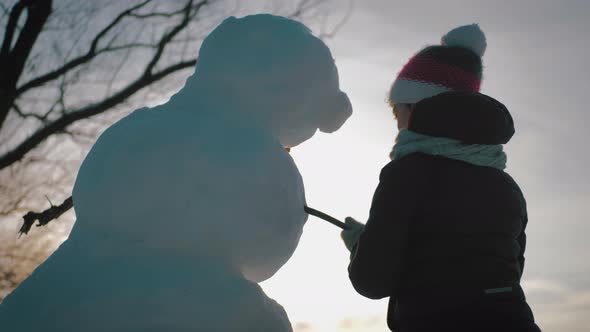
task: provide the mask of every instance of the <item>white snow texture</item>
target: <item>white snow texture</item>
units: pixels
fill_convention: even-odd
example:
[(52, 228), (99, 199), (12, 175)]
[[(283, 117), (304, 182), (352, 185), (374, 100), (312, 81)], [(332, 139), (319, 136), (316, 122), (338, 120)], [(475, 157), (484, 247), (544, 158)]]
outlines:
[(310, 138), (317, 129), (327, 132), (336, 131), (351, 114), (351, 106), (346, 94), (339, 90), (337, 71), (329, 49), (302, 24), (282, 17), (261, 14), (239, 18), (229, 17), (211, 33), (202, 44), (196, 69), (182, 90), (161, 106), (137, 110), (107, 129), (96, 142), (80, 168), (73, 192), (77, 221), (68, 240), (14, 292), (8, 296), (0, 308), (0, 329), (8, 331), (249, 331), (289, 332), (293, 329), (283, 308), (267, 296), (256, 283), (271, 277), (290, 258), (297, 246), (306, 219), (303, 181), (293, 160), (282, 146), (295, 146)]

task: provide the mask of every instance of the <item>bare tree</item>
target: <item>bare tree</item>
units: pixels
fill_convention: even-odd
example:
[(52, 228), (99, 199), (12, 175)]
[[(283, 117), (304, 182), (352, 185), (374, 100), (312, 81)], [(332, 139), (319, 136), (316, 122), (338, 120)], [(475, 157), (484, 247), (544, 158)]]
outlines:
[[(163, 102), (182, 85), (195, 66), (198, 47), (205, 36), (228, 15), (240, 16), (252, 12), (270, 12), (303, 21), (324, 37), (330, 37), (348, 17), (350, 6), (339, 11), (336, 0), (256, 1), (246, 4), (237, 0), (147, 0), (131, 1), (109, 0), (14, 0), (0, 3), (0, 32), (3, 38), (0, 50), (0, 222), (0, 257), (13, 257), (0, 262), (0, 296), (2, 300), (2, 288), (13, 288), (65, 238), (74, 218), (70, 211), (66, 225), (56, 226), (44, 232), (32, 232), (29, 239), (16, 242), (15, 224), (25, 214), (25, 224), (19, 229), (26, 233), (34, 222), (44, 225), (71, 208), (71, 190), (77, 169), (84, 156), (100, 132), (133, 109)], [(47, 235), (54, 238), (53, 243), (34, 250), (31, 242), (44, 243)], [(16, 267), (26, 261), (31, 261), (23, 268)], [(54, 205), (51, 200), (61, 204)]]

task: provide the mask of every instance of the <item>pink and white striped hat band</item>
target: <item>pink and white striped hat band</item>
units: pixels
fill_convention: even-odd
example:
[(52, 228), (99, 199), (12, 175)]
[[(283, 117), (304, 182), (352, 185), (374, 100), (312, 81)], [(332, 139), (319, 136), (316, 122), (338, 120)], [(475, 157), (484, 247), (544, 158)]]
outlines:
[(481, 79), (475, 75), (455, 66), (439, 62), (435, 59), (427, 56), (415, 56), (402, 69), (392, 87), (391, 94), (391, 100), (400, 103), (415, 103), (422, 99), (444, 92), (453, 90), (460, 91), (470, 91), (479, 92), (480, 89)]
[(427, 47), (411, 58), (398, 74), (390, 89), (389, 100), (394, 103), (416, 103), (421, 100), (448, 91), (466, 91), (479, 92), (481, 83), (481, 58), (485, 52), (486, 44), (485, 36), (477, 24), (473, 24), (453, 29), (442, 38), (441, 45)]

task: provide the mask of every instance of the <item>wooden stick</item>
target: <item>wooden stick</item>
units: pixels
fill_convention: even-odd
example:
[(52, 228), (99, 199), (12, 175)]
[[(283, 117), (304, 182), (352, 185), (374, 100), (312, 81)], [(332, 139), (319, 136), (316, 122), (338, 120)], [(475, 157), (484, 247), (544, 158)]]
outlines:
[(311, 215), (315, 216), (328, 222), (344, 230), (349, 229), (349, 226), (346, 224), (337, 219), (322, 212), (314, 209), (307, 206), (304, 206), (304, 208), (305, 212)]

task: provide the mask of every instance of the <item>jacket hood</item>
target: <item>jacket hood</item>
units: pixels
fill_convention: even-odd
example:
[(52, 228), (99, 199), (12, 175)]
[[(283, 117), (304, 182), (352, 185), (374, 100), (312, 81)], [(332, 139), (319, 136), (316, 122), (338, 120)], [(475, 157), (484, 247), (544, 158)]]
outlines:
[(507, 109), (503, 104), (491, 97), (477, 92), (453, 91), (439, 94), (419, 101), (412, 112), (408, 129), (418, 133), (431, 136), (452, 138), (468, 144), (506, 144), (511, 138), (515, 131), (512, 117)]

